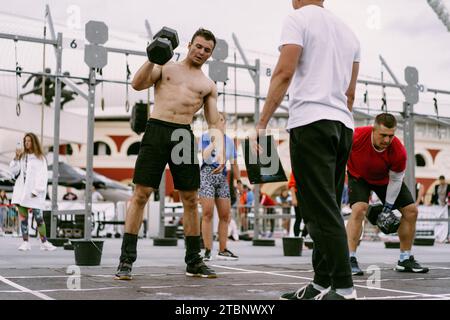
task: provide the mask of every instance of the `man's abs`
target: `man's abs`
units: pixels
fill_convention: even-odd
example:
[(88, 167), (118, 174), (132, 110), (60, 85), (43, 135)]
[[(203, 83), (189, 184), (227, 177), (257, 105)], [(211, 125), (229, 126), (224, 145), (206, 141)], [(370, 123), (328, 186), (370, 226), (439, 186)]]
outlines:
[(211, 82), (201, 73), (195, 72), (186, 72), (183, 68), (176, 64), (171, 64), (170, 66), (163, 68), (161, 78), (155, 88), (155, 107), (151, 115), (152, 118), (175, 123), (190, 124), (195, 113), (203, 106), (205, 97), (211, 93)]

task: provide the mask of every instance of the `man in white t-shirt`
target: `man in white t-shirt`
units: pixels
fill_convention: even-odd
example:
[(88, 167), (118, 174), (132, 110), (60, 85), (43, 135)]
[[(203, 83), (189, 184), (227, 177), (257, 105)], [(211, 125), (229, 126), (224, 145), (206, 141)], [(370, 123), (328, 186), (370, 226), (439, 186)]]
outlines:
[(352, 113), (360, 58), (360, 44), (353, 32), (339, 19), (323, 7), (324, 0), (291, 0), (295, 10), (284, 20), (282, 29), (279, 60), (273, 73), (266, 101), (256, 130), (264, 130), (272, 115), (280, 104), (289, 88), (289, 118), (287, 128), (290, 133), (290, 154), (294, 176), (299, 185), (299, 201), (302, 214), (314, 243), (312, 261), (315, 273), (313, 282), (294, 292), (283, 294), (281, 298), (290, 300), (307, 299), (341, 300), (346, 299), (356, 299), (356, 292), (353, 285), (345, 227), (340, 211), (341, 199), (344, 183), (346, 164), (351, 147), (354, 125)]

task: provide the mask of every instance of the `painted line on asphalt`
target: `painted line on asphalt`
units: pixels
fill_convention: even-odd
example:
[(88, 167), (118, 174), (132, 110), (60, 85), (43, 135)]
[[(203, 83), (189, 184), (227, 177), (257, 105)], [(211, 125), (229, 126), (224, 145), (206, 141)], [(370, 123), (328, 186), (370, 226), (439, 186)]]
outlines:
[[(450, 300), (450, 298), (445, 295), (435, 294), (430, 294), (415, 292), (400, 290), (372, 287), (359, 285), (355, 285), (355, 287), (366, 288), (366, 289), (375, 290), (385, 291), (389, 292), (406, 294), (415, 295), (419, 295), (423, 297), (429, 297), (438, 298), (446, 300)], [(258, 272), (264, 274), (287, 277), (302, 279), (311, 281), (314, 279), (312, 278), (305, 277), (290, 275), (282, 274), (269, 271), (259, 271), (251, 270), (240, 268), (236, 268), (218, 265), (211, 265), (214, 267), (224, 268), (226, 269), (244, 271), (251, 271)]]
[[(218, 287), (221, 286), (263, 286), (282, 285), (303, 285), (307, 283), (305, 282), (275, 282), (271, 283), (265, 282), (263, 283), (229, 283), (222, 285), (217, 285)], [(166, 289), (175, 288), (190, 287), (188, 288), (195, 287), (209, 287), (209, 285), (205, 284), (201, 284), (203, 285), (188, 285), (156, 286), (143, 286), (139, 288), (144, 289)]]
[(29, 293), (41, 299), (46, 300), (56, 300), (46, 295), (39, 292), (37, 292), (22, 286), (11, 281), (1, 276), (0, 277), (0, 281), (21, 291), (25, 293)]
[[(97, 291), (101, 291), (119, 289), (131, 289), (134, 287), (104, 287), (102, 288), (91, 288), (81, 289), (83, 288), (77, 289), (68, 289), (64, 288), (60, 289), (49, 289), (35, 290), (34, 292), (40, 293), (44, 292), (48, 293), (49, 292), (76, 292)], [(28, 292), (16, 290), (0, 290), (0, 293), (28, 293)]]

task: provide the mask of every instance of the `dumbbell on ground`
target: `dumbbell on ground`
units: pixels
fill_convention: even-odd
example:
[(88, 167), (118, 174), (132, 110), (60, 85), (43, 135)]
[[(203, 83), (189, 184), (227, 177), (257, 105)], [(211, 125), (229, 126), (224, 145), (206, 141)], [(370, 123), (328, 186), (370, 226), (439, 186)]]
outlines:
[(172, 58), (173, 54), (173, 50), (178, 46), (179, 42), (177, 32), (173, 29), (167, 27), (163, 27), (154, 37), (154, 41), (147, 47), (147, 55), (150, 62), (160, 65), (164, 65), (166, 63)]

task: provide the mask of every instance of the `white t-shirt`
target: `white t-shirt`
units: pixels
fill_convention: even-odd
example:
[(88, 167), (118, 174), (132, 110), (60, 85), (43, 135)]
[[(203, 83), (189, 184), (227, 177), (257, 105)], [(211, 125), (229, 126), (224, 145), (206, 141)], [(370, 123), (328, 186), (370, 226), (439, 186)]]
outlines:
[(283, 45), (290, 44), (299, 45), (304, 49), (289, 90), (289, 118), (287, 126), (288, 130), (296, 127), (303, 126), (321, 120), (332, 120), (341, 122), (350, 129), (354, 129), (353, 114), (348, 110), (346, 94), (351, 80), (353, 62), (360, 62), (360, 44), (354, 33), (341, 21), (329, 11), (316, 5), (308, 5), (294, 11), (287, 16), (283, 24), (280, 46), (280, 50)]

